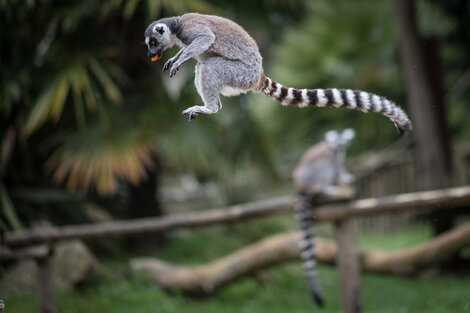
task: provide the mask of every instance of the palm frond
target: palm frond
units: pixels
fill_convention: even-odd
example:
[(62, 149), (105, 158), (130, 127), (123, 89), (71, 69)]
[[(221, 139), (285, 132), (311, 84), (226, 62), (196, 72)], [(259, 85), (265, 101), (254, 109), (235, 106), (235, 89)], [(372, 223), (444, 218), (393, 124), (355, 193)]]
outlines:
[(2, 182), (0, 180), (0, 201), (2, 208), (3, 214), (6, 220), (9, 224), (12, 229), (17, 230), (23, 228), (22, 224), (16, 213), (15, 209), (9, 196)]
[(89, 60), (89, 64), (90, 70), (94, 73), (98, 80), (101, 85), (105, 91), (106, 96), (113, 101), (117, 102), (121, 101), (121, 94), (115, 83), (113, 81), (110, 76), (106, 71), (104, 67), (92, 56)]
[(6, 130), (4, 134), (0, 139), (1, 143), (0, 144), (0, 174), (4, 171), (5, 167), (9, 160), (13, 150), (15, 144), (16, 134), (14, 127), (10, 126), (6, 129)]
[(72, 100), (75, 104), (76, 117), (79, 125), (84, 125), (83, 103), (82, 98), (84, 98), (87, 105), (88, 109), (94, 109), (98, 101), (99, 95), (98, 87), (103, 90), (106, 98), (114, 102), (121, 102), (121, 93), (105, 67), (95, 57), (86, 54), (83, 56), (76, 57), (68, 66), (58, 73), (46, 89), (44, 90), (35, 103), (27, 119), (23, 128), (23, 135), (29, 136), (49, 120), (57, 121), (61, 116), (69, 94), (72, 93)]
[(67, 134), (59, 147), (46, 162), (46, 168), (52, 173), (55, 181), (61, 183), (65, 181), (68, 189), (85, 193), (92, 185), (101, 195), (112, 195), (116, 190), (119, 181), (124, 181), (136, 184), (146, 176), (146, 170), (154, 166), (153, 155), (156, 151), (154, 139), (142, 130), (131, 126), (126, 127), (119, 123), (108, 129), (99, 125), (95, 125), (76, 131), (72, 134)]
[(65, 78), (63, 73), (57, 77), (41, 95), (34, 106), (24, 126), (23, 131), (24, 135), (29, 135), (43, 124), (49, 119), (53, 119), (57, 120), (61, 113), (68, 93), (69, 87), (68, 81)]

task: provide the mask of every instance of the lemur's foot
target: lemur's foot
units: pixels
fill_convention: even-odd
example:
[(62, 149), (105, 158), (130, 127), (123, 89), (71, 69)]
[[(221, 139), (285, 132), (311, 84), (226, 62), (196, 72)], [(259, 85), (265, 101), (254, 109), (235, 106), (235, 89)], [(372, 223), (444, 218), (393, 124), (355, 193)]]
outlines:
[(190, 120), (194, 119), (199, 114), (206, 115), (210, 115), (216, 113), (218, 110), (218, 108), (212, 109), (206, 106), (193, 106), (186, 109), (181, 113), (187, 115), (188, 115)]
[(195, 112), (197, 111), (193, 108), (195, 107), (191, 107), (187, 109), (182, 112), (182, 114), (187, 115), (189, 117), (189, 121), (191, 121), (196, 118), (199, 112)]
[(189, 115), (188, 113), (189, 119), (189, 121), (191, 121), (197, 117), (197, 113), (190, 113)]

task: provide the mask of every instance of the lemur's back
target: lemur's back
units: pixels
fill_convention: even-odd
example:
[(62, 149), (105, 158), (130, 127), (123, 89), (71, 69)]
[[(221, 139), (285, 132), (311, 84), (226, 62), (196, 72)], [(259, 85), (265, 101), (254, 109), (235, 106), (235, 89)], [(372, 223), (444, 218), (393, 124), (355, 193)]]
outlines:
[(208, 51), (232, 60), (239, 60), (243, 62), (247, 61), (259, 63), (260, 67), (262, 58), (257, 45), (253, 38), (238, 24), (228, 19), (222, 17), (211, 15), (207, 15), (195, 13), (189, 13), (181, 16), (181, 28), (179, 38), (185, 45), (190, 44), (190, 41), (196, 33), (200, 31), (206, 26), (215, 34), (215, 40), (208, 50)]
[(304, 155), (294, 171), (294, 182), (299, 190), (308, 194), (312, 194), (323, 191), (327, 187), (335, 183), (334, 182), (337, 170), (333, 162), (335, 159), (335, 151), (324, 141), (309, 149)]

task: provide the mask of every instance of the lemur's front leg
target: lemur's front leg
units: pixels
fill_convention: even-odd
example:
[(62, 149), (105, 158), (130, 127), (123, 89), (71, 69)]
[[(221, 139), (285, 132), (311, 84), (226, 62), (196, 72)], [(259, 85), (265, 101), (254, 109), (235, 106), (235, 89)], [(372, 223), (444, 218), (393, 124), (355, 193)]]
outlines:
[(181, 65), (189, 59), (203, 53), (214, 43), (215, 39), (215, 35), (209, 29), (207, 31), (196, 37), (186, 48), (181, 50), (181, 53), (177, 59), (172, 62), (170, 73), (170, 78), (174, 75)]
[[(209, 47), (213, 44), (215, 40), (215, 36), (212, 31), (208, 29), (204, 30), (204, 28), (192, 41), (186, 48), (180, 50), (176, 56), (168, 61), (164, 66), (164, 70), (167, 70), (171, 65), (170, 76), (171, 78), (183, 63), (189, 59), (197, 56), (202, 54), (209, 49)], [(196, 111), (195, 107), (186, 109), (182, 113), (188, 115), (190, 120), (194, 119), (198, 114), (209, 114), (216, 113), (212, 110), (204, 107), (199, 107)]]

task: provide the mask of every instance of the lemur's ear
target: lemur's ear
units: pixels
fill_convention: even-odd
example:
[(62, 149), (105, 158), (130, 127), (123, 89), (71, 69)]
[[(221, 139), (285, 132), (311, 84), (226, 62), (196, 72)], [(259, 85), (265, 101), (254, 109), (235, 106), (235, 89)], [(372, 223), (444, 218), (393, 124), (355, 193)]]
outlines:
[(338, 139), (339, 135), (337, 131), (333, 130), (329, 130), (331, 131), (326, 132), (324, 136), (325, 141), (328, 142), (334, 142)]
[(341, 135), (346, 141), (348, 141), (352, 140), (355, 136), (355, 132), (352, 128), (348, 128), (344, 130)]
[(154, 32), (156, 32), (160, 33), (160, 35), (164, 33), (164, 29), (163, 26), (157, 25), (154, 27)]

